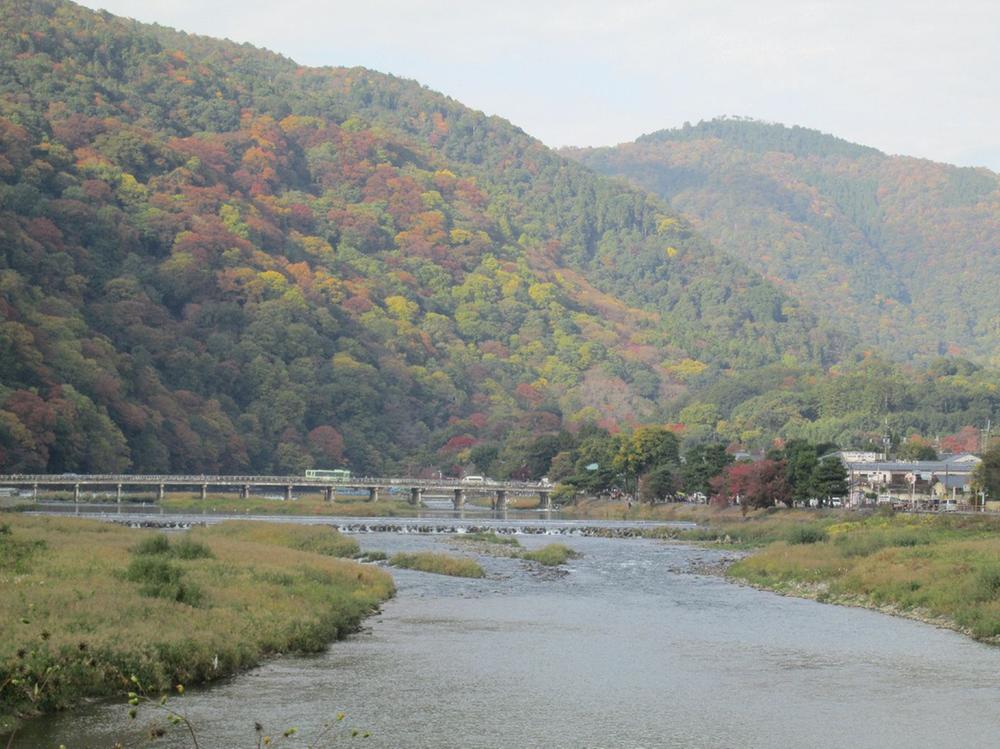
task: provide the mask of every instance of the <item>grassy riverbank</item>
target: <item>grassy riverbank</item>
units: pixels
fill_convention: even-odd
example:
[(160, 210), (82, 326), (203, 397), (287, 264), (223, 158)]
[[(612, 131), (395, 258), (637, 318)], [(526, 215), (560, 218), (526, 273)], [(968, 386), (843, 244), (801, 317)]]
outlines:
[(671, 533), (672, 537), (703, 542), (719, 542), (758, 549), (729, 568), (728, 576), (772, 591), (840, 604), (862, 606), (959, 630), (977, 639), (1000, 644), (1000, 518), (947, 515), (860, 515), (853, 513), (814, 513), (778, 512), (755, 515), (745, 520), (722, 518), (698, 529)]
[(17, 717), (56, 710), (92, 697), (126, 693), (133, 675), (151, 690), (210, 681), (256, 664), (272, 653), (320, 651), (331, 641), (351, 631), (395, 590), (390, 576), (385, 571), (330, 556), (356, 552), (356, 544), (326, 528), (232, 522), (167, 537), (108, 524), (68, 518), (32, 517), (9, 514), (0, 516), (0, 732), (12, 728)]
[(805, 536), (824, 534), (827, 527), (856, 516), (844, 510), (814, 510), (784, 509), (754, 510), (744, 516), (739, 508), (732, 507), (721, 510), (703, 505), (679, 509), (673, 520), (684, 520), (698, 523), (697, 528), (664, 526), (646, 529), (642, 534), (648, 537), (665, 538), (702, 543), (720, 543), (744, 549), (754, 549), (778, 541), (796, 541)]

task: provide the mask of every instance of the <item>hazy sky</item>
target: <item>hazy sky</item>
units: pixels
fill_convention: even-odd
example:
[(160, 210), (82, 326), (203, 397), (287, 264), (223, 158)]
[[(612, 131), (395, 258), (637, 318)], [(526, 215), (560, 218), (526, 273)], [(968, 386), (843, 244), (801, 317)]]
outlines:
[(884, 151), (1000, 170), (1000, 3), (996, 0), (863, 0), (495, 0), (491, 2), (434, 0), (85, 0), (84, 5), (193, 32), (264, 46), (308, 65), (358, 65), (414, 79), (487, 113), (503, 116), (549, 145), (608, 145), (631, 140), (643, 133), (727, 114), (813, 127)]

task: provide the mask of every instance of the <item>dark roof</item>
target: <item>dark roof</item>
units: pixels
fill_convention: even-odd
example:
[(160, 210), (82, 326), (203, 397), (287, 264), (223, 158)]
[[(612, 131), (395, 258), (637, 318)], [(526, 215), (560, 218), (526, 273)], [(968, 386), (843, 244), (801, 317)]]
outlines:
[(847, 470), (867, 471), (912, 472), (916, 474), (931, 473), (939, 474), (954, 473), (966, 474), (974, 470), (976, 463), (963, 462), (959, 463), (943, 461), (880, 461), (882, 462), (846, 463)]

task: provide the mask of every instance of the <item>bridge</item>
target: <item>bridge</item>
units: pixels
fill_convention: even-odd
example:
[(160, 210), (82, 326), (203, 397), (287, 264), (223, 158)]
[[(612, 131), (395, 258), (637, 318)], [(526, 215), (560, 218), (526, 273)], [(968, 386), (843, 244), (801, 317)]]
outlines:
[(0, 487), (31, 491), (37, 497), (38, 488), (72, 490), (75, 503), (80, 501), (81, 491), (114, 490), (117, 502), (121, 503), (125, 489), (155, 491), (160, 501), (168, 491), (197, 491), (204, 500), (210, 489), (238, 491), (241, 498), (248, 498), (254, 489), (282, 490), (285, 500), (291, 500), (296, 490), (319, 491), (326, 501), (332, 501), (337, 489), (351, 489), (367, 491), (369, 501), (378, 502), (383, 492), (405, 493), (412, 505), (421, 504), (425, 493), (450, 496), (456, 509), (463, 507), (468, 494), (489, 495), (493, 509), (505, 509), (509, 496), (538, 496), (541, 508), (550, 509), (552, 485), (547, 483), (512, 481), (496, 481), (470, 482), (457, 479), (431, 479), (363, 477), (336, 481), (298, 476), (237, 475), (233, 476), (210, 475), (138, 475), (18, 474), (0, 476)]

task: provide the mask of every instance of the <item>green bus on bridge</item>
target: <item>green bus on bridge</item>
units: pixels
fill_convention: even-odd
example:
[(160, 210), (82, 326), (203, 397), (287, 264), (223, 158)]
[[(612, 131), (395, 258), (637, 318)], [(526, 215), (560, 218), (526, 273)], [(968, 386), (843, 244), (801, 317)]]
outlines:
[(306, 478), (322, 480), (334, 482), (344, 482), (351, 480), (351, 471), (346, 469), (334, 469), (330, 470), (322, 469), (308, 469), (305, 473)]

